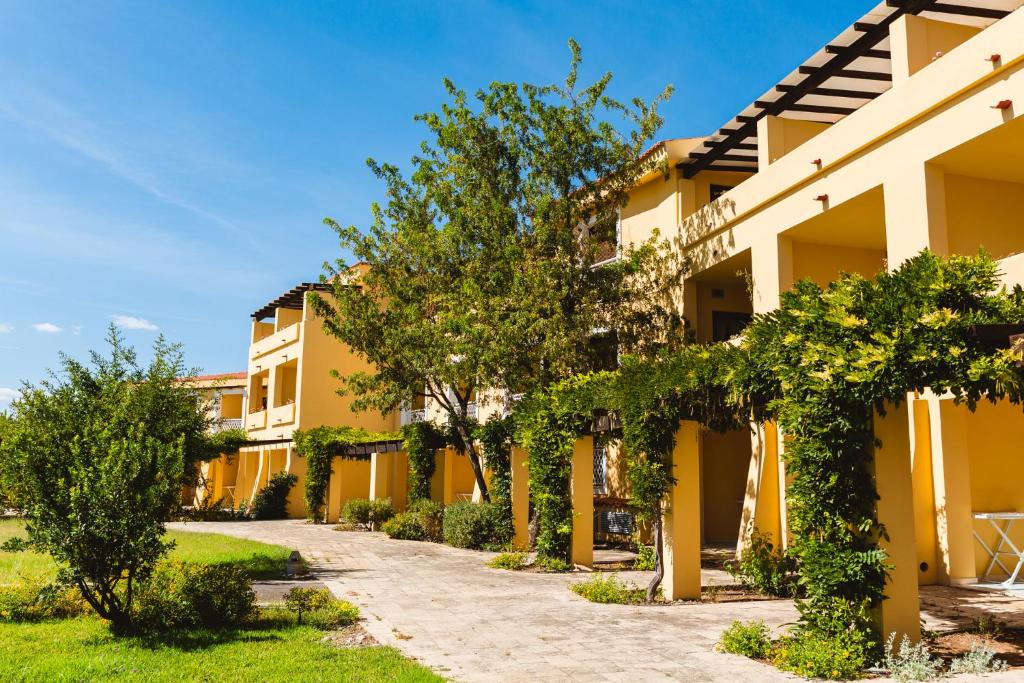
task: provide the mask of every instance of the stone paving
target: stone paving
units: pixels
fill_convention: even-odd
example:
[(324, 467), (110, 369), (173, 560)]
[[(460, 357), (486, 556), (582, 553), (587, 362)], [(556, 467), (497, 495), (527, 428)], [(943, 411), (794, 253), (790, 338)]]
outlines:
[[(790, 600), (682, 604), (654, 607), (591, 604), (567, 590), (567, 585), (586, 576), (530, 573), (489, 569), (484, 564), (494, 554), (466, 551), (438, 544), (391, 540), (377, 532), (342, 532), (296, 520), (279, 521), (171, 524), (173, 528), (220, 533), (280, 544), (300, 551), (318, 578), (336, 594), (360, 606), (367, 630), (382, 644), (393, 645), (446, 678), (463, 681), (741, 681), (745, 683), (800, 680), (752, 660), (712, 651), (722, 631), (735, 619), (761, 619), (776, 629), (795, 620), (797, 614)], [(1024, 679), (1020, 671), (977, 680), (1003, 681)], [(623, 578), (643, 579), (642, 573), (622, 572)], [(951, 596), (937, 596), (939, 605), (950, 603)], [(707, 578), (716, 583), (720, 577), (712, 570)]]

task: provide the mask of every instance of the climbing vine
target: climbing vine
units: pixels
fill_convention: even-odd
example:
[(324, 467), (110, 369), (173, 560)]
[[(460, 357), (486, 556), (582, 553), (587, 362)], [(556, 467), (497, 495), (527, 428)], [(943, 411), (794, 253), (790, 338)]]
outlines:
[(511, 450), (514, 425), (511, 417), (500, 418), (493, 415), (487, 422), (479, 426), (475, 432), (475, 437), (481, 444), (487, 468), (491, 471), (490, 490), (491, 501), (497, 511), (498, 517), (495, 524), (495, 534), (494, 543), (499, 546), (503, 546), (511, 542), (514, 534), (512, 509)]
[(405, 448), (408, 458), (408, 497), (410, 503), (430, 498), (430, 484), (435, 468), (435, 451), (444, 446), (444, 436), (432, 422), (421, 421), (404, 425), (401, 430)]
[(324, 521), (323, 509), (325, 504), (332, 466), (332, 461), (335, 456), (356, 459), (365, 459), (369, 456), (351, 456), (346, 453), (347, 448), (354, 445), (402, 439), (401, 434), (393, 432), (372, 432), (361, 428), (321, 426), (305, 430), (296, 430), (292, 437), (298, 453), (306, 458), (306, 474), (304, 495), (308, 518), (316, 524)]

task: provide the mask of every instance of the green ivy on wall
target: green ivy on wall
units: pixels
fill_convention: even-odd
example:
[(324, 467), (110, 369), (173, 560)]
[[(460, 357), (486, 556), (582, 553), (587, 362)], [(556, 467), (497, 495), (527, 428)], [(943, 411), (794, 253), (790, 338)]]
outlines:
[(292, 437), (298, 453), (306, 458), (305, 501), (308, 518), (315, 523), (324, 522), (324, 509), (332, 466), (333, 457), (367, 460), (369, 456), (349, 456), (346, 451), (350, 446), (385, 441), (401, 440), (402, 435), (395, 432), (372, 432), (361, 428), (321, 426), (306, 430), (296, 430)]
[(514, 534), (512, 504), (511, 453), (514, 424), (511, 416), (502, 418), (493, 415), (487, 422), (477, 427), (474, 436), (481, 444), (486, 466), (491, 471), (490, 490), (491, 502), (499, 514), (495, 525), (496, 537), (492, 540), (496, 546), (504, 546), (511, 542)]
[(404, 440), (404, 445), (408, 458), (408, 497), (409, 503), (419, 500), (425, 500), (430, 498), (430, 484), (435, 468), (435, 451), (445, 445), (444, 434), (431, 422), (423, 421), (408, 424), (402, 427), (402, 436)]

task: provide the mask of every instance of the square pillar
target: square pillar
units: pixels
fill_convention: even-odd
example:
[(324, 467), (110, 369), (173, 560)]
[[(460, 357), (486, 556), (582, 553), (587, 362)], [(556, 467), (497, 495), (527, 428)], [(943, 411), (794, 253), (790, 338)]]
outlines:
[(370, 468), (369, 499), (374, 500), (387, 498), (389, 494), (392, 459), (389, 454), (383, 453), (371, 453)]
[(974, 547), (971, 484), (967, 438), (967, 407), (954, 405), (952, 398), (941, 398), (932, 394), (927, 399), (929, 416), (932, 474), (934, 490), (934, 504), (936, 515), (936, 537), (939, 580), (950, 585), (970, 584), (978, 581)]
[(454, 450), (447, 448), (443, 452), (443, 501), (444, 505), (449, 505), (455, 500), (454, 481), (454, 469), (456, 454)]
[(593, 437), (588, 435), (577, 439), (574, 446), (571, 471), (571, 494), (573, 517), (572, 521), (571, 558), (572, 563), (591, 568), (593, 564), (593, 516), (594, 512), (593, 495)]
[(664, 507), (663, 522), (664, 577), (662, 587), (667, 600), (691, 599), (699, 600), (701, 595), (701, 569), (700, 562), (701, 540), (701, 435), (699, 423), (692, 421), (682, 421), (676, 435), (676, 442), (671, 455), (671, 473), (677, 482), (671, 487)]
[(529, 548), (529, 473), (526, 452), (517, 447), (513, 447), (511, 453), (511, 499), (514, 531), (513, 544), (516, 548), (525, 549)]
[(914, 520), (913, 482), (911, 464), (908, 409), (891, 407), (884, 417), (876, 413), (873, 420), (875, 435), (881, 445), (875, 448), (873, 462), (876, 487), (879, 498), (876, 505), (878, 520), (885, 528), (889, 538), (880, 540), (880, 546), (888, 553), (888, 562), (893, 566), (885, 587), (885, 598), (881, 605), (881, 628), (883, 640), (895, 632), (897, 641), (905, 635), (913, 642), (920, 640), (920, 618), (918, 584), (917, 549)]
[(887, 253), (887, 263), (889, 270), (894, 270), (907, 260), (926, 248), (938, 255), (945, 256), (949, 253), (944, 170), (939, 166), (925, 162), (897, 168), (885, 181), (883, 186)]
[(341, 499), (341, 458), (332, 458), (331, 463), (331, 471), (328, 484), (328, 493), (325, 507), (323, 514), (327, 522), (333, 523), (339, 521), (342, 504)]
[(742, 555), (748, 546), (751, 534), (755, 529), (768, 536), (775, 547), (782, 547), (784, 538), (781, 512), (784, 492), (780, 490), (780, 465), (778, 447), (778, 431), (774, 423), (751, 425), (752, 456), (748, 470), (746, 491), (737, 546), (737, 555)]
[(781, 294), (791, 289), (794, 283), (792, 242), (789, 238), (772, 234), (762, 236), (751, 248), (753, 291), (753, 313), (766, 313), (779, 308)]

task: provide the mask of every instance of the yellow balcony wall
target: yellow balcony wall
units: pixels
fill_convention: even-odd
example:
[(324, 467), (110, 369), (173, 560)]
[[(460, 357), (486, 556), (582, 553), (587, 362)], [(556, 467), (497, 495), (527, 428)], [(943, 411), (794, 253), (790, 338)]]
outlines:
[(245, 424), (247, 430), (254, 430), (266, 428), (267, 418), (267, 411), (264, 410), (248, 414)]
[(275, 427), (287, 424), (291, 424), (295, 422), (296, 405), (295, 407), (295, 403), (274, 407), (269, 410), (269, 427)]
[(250, 350), (250, 356), (253, 360), (289, 344), (299, 341), (301, 324), (295, 323), (272, 334), (251, 345)]

